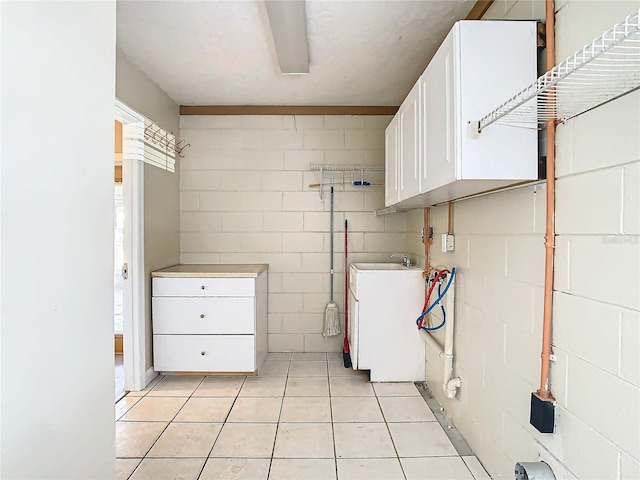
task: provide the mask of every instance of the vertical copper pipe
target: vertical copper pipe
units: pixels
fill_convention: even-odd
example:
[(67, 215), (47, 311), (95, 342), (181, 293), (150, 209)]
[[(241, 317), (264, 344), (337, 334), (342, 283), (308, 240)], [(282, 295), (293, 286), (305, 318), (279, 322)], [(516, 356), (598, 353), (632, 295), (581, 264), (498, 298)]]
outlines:
[[(536, 393), (541, 400), (551, 401), (555, 400), (549, 389), (549, 376), (551, 351), (552, 305), (554, 270), (555, 228), (554, 222), (555, 212), (555, 120), (546, 121), (547, 140), (546, 181), (547, 188), (546, 193), (546, 221), (545, 244), (545, 269), (544, 302), (542, 339), (541, 366), (540, 387)], [(546, 63), (547, 71), (552, 69), (555, 65), (554, 0), (546, 0), (546, 39), (547, 59)]]
[[(430, 207), (423, 208), (423, 221), (424, 235), (423, 242), (424, 246), (425, 270), (423, 277), (427, 278), (426, 277), (430, 269), (430, 248), (431, 240), (429, 236), (430, 214)], [(425, 292), (426, 295), (426, 289)]]
[(448, 225), (447, 234), (453, 234), (453, 202), (449, 200), (448, 205)]

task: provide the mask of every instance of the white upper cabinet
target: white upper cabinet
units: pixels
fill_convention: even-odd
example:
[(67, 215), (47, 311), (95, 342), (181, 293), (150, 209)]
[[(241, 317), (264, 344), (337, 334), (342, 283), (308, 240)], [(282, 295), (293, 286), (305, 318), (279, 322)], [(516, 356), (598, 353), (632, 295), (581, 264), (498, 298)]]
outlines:
[(424, 115), (421, 132), (423, 146), (420, 157), (421, 166), (420, 171), (420, 193), (424, 193), (453, 182), (456, 178), (456, 156), (454, 139), (455, 121), (454, 92), (455, 86), (453, 81), (455, 77), (454, 66), (454, 46), (452, 40), (455, 31), (451, 31), (418, 81), (422, 94), (422, 104)]
[[(386, 206), (418, 207), (431, 205), (525, 180), (537, 179), (537, 130), (496, 124), (486, 128), (476, 139), (468, 135), (468, 123), (477, 120), (536, 79), (537, 73), (536, 22), (510, 21), (459, 21), (455, 25), (400, 108), (392, 124), (398, 120), (399, 155), (396, 153), (396, 174), (387, 173), (387, 177), (400, 176), (400, 186), (389, 185), (389, 191), (398, 190), (397, 201), (393, 202), (394, 195), (387, 196)], [(391, 161), (387, 167), (393, 168)]]
[(417, 82), (408, 95), (399, 109), (397, 115), (399, 119), (399, 144), (400, 148), (399, 163), (399, 176), (400, 180), (398, 196), (400, 201), (410, 198), (420, 193), (420, 165), (421, 161), (420, 157), (421, 139), (421, 115), (420, 86)]
[(389, 206), (395, 204), (399, 201), (398, 192), (398, 172), (399, 174), (398, 153), (399, 148), (398, 141), (398, 128), (399, 120), (397, 114), (387, 127), (385, 131), (385, 206)]

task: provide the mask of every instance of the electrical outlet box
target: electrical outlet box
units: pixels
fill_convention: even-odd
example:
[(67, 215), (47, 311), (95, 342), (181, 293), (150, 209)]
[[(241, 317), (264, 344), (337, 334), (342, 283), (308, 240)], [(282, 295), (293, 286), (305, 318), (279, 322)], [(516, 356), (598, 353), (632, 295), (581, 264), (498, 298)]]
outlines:
[(530, 422), (540, 433), (554, 433), (555, 421), (555, 402), (542, 400), (534, 393), (531, 394)]
[(441, 251), (444, 253), (454, 251), (455, 242), (454, 241), (454, 235), (450, 234), (442, 234), (441, 237)]

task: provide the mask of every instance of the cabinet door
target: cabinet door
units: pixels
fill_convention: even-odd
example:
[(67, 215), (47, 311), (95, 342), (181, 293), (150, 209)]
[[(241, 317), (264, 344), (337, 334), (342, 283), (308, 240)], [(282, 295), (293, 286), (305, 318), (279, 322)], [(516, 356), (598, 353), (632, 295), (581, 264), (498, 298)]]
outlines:
[(458, 31), (454, 29), (449, 34), (429, 64), (419, 82), (421, 86), (424, 117), (422, 125), (423, 146), (422, 163), (420, 183), (420, 192), (424, 193), (454, 181), (456, 177), (455, 118), (455, 95), (456, 90), (454, 40)]
[(385, 206), (390, 206), (398, 203), (398, 151), (398, 117), (396, 114), (385, 130)]
[(359, 303), (355, 298), (353, 292), (350, 291), (348, 297), (349, 305), (348, 332), (349, 352), (353, 369), (355, 370), (359, 369), (359, 347)]
[(417, 82), (412, 89), (401, 106), (398, 113), (399, 121), (400, 149), (400, 174), (399, 197), (400, 201), (410, 198), (419, 194), (420, 176), (420, 153), (421, 143), (420, 114), (421, 110), (420, 105), (420, 93), (419, 82)]

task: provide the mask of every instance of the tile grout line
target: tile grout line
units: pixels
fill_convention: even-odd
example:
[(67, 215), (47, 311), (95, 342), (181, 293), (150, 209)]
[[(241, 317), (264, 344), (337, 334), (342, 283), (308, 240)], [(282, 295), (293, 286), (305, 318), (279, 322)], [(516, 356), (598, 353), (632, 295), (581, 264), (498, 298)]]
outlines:
[(475, 455), (464, 438), (460, 433), (451, 419), (446, 414), (443, 407), (439, 403), (437, 399), (431, 394), (426, 383), (415, 384), (421, 396), (421, 397), (433, 414), (436, 420), (456, 451), (459, 457)]
[(471, 476), (474, 480), (477, 480), (475, 476), (471, 470), (469, 466), (462, 456), (460, 455), (459, 457), (462, 461), (465, 466), (469, 472)]
[[(227, 421), (236, 402), (239, 397), (240, 393), (246, 382), (247, 376), (245, 376), (227, 413), (225, 417), (222, 422), (220, 429), (210, 449), (208, 454), (205, 458), (205, 460), (196, 477), (196, 480), (199, 480), (210, 458), (212, 453), (225, 425), (227, 424)], [(196, 388), (193, 393), (198, 389)]]
[[(187, 398), (183, 404), (178, 410), (173, 417), (167, 424), (160, 434), (148, 449), (143, 457), (141, 462), (131, 474), (129, 478), (133, 475), (147, 457), (151, 450), (157, 443), (158, 441), (167, 430), (172, 423), (182, 410), (194, 393), (199, 387), (202, 383), (206, 377), (206, 375), (204, 375), (200, 382), (196, 386), (191, 393), (187, 397)], [(163, 379), (157, 382), (157, 384), (147, 393), (149, 393), (165, 380), (168, 377), (165, 375)]]
[(375, 397), (381, 412), (384, 422), (386, 428), (390, 438), (399, 464), (404, 478), (406, 480), (406, 474), (404, 468), (400, 459), (399, 454), (389, 427), (389, 425), (383, 409), (377, 392), (373, 385), (371, 385), (374, 392)]
[[(142, 463), (146, 458), (151, 449), (153, 448), (160, 438), (166, 431), (169, 426), (188, 401), (189, 396), (182, 406), (181, 406), (173, 417), (166, 425), (155, 440), (152, 442), (151, 446), (147, 449), (138, 465), (136, 467), (127, 478), (127, 480), (131, 478), (138, 469)], [(167, 376), (166, 375), (160, 380), (144, 395), (140, 398), (143, 398), (165, 380)], [(205, 378), (204, 376), (203, 378), (194, 389), (194, 392)], [(182, 398), (181, 396), (177, 398)]]
[[(139, 463), (127, 478), (129, 480), (138, 469), (142, 463), (147, 458), (150, 451), (174, 421), (179, 414), (191, 398), (208, 398), (206, 397), (194, 397), (195, 393), (207, 377), (205, 374), (202, 379), (193, 390), (186, 398), (185, 402), (178, 410), (146, 452)], [(225, 419), (222, 423), (223, 426), (235, 402), (243, 385), (246, 380), (246, 375), (235, 397), (231, 407)], [(144, 398), (149, 393), (167, 377), (165, 374), (164, 378), (159, 381), (143, 396), (140, 399)], [(204, 462), (200, 470), (196, 479), (200, 477), (209, 457), (204, 457), (204, 458)], [(185, 396), (156, 396), (148, 398), (185, 398)], [(155, 458), (203, 458), (203, 457), (152, 457)], [(214, 446), (222, 430), (222, 426), (213, 443)], [(218, 422), (183, 422), (186, 423), (220, 423)], [(213, 448), (213, 445), (209, 453), (210, 454)]]
[[(164, 429), (160, 433), (156, 439), (143, 455), (137, 465), (131, 473), (127, 476), (127, 480), (129, 480), (138, 469), (146, 457), (151, 448), (152, 448), (160, 437), (166, 430), (168, 426), (171, 422), (168, 422)], [(164, 376), (154, 384), (148, 392), (141, 396), (140, 396), (138, 401), (134, 405), (138, 403), (141, 399), (146, 397), (148, 393), (164, 380), (165, 376)], [(133, 408), (132, 406), (127, 412)], [(125, 413), (120, 418), (124, 417)], [(116, 420), (116, 424), (117, 422), (120, 420)]]
[[(143, 397), (142, 396), (140, 397), (130, 397), (133, 398), (137, 398), (137, 400), (126, 410), (117, 418), (116, 417), (115, 422), (117, 422), (129, 412)], [(116, 401), (116, 405), (126, 397), (126, 394), (124, 398), (123, 396), (117, 403)]]
[(328, 360), (327, 361), (327, 379), (329, 395), (329, 400), (330, 414), (332, 434), (333, 439), (334, 455), (334, 459), (335, 471), (336, 479), (338, 479), (338, 468), (337, 459), (338, 461), (337, 453), (337, 449), (335, 435), (335, 427), (333, 413), (333, 405), (332, 401), (330, 376)]
[(275, 452), (276, 444), (280, 425), (280, 421), (282, 416), (282, 412), (284, 405), (284, 401), (286, 394), (287, 387), (289, 378), (289, 372), (291, 368), (292, 358), (291, 354), (289, 361), (289, 365), (287, 369), (287, 375), (285, 378), (285, 382), (284, 389), (282, 394), (282, 398), (279, 416), (276, 425), (276, 431), (275, 431), (273, 443), (271, 455), (269, 461), (269, 466), (267, 474), (267, 480), (268, 480), (271, 475), (271, 471), (273, 463), (273, 459)]

